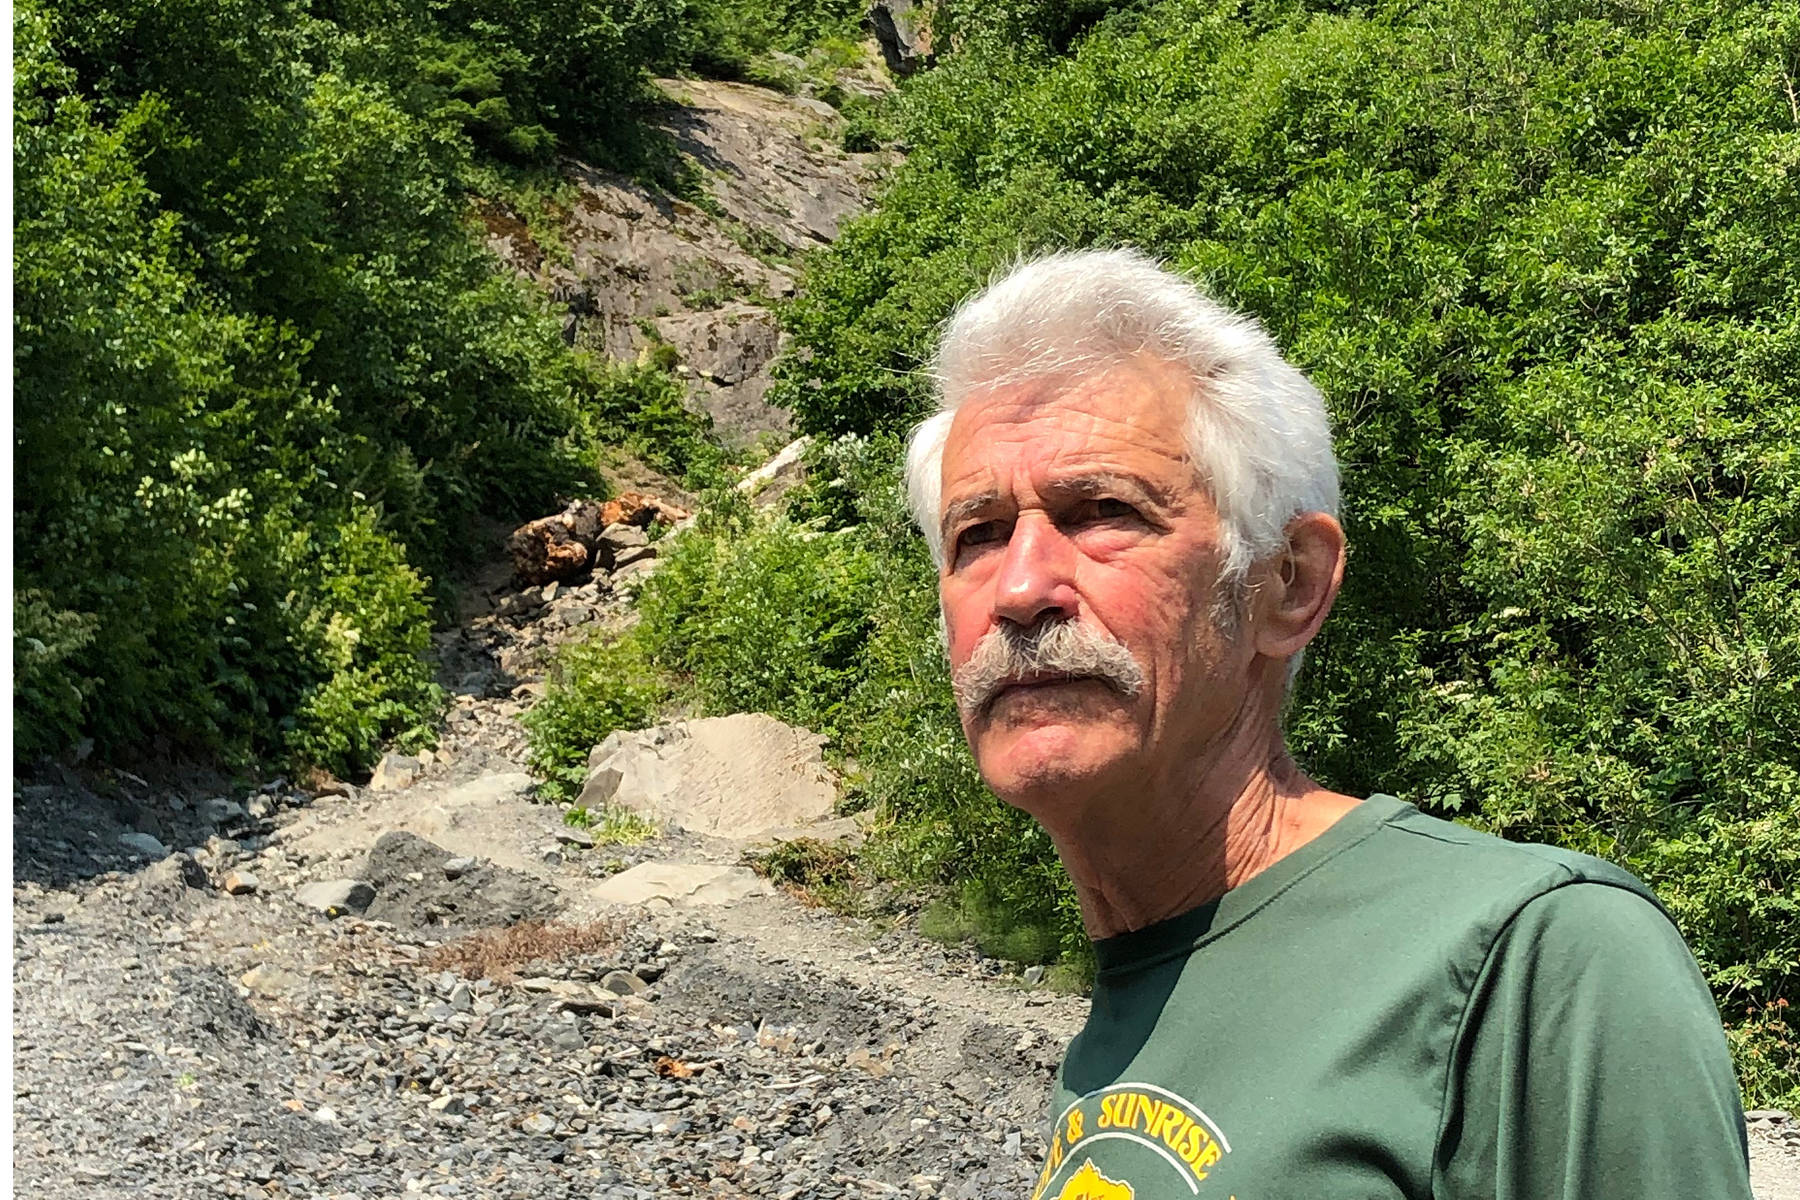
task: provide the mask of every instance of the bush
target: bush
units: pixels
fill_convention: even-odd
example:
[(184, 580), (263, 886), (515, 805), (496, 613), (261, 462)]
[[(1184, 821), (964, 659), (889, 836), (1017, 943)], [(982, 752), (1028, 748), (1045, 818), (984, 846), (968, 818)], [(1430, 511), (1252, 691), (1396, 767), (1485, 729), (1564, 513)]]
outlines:
[(825, 532), (743, 511), (721, 514), (715, 509), (713, 526), (688, 532), (675, 543), (640, 595), (642, 641), (649, 658), (675, 678), (684, 694), (712, 712), (763, 712), (832, 736), (844, 729), (844, 703), (858, 679), (861, 652), (871, 624), (865, 605), (874, 582), (869, 554), (854, 530)]
[(703, 0), (691, 9), (690, 65), (699, 73), (779, 87), (779, 77), (771, 77), (770, 51), (800, 56), (823, 43), (829, 52), (859, 38), (864, 11), (862, 0), (751, 0), (728, 3), (723, 0)]
[[(481, 149), (463, 136), (478, 126), (504, 142), (624, 117), (678, 5), (425, 6), (401, 0), (325, 5), (76, 0), (68, 5), (21, 4), (15, 18), (15, 390), (18, 754), (49, 754), (90, 735), (103, 756), (152, 752), (293, 756), (345, 773), (368, 764), (384, 740), (425, 740), (439, 702), (426, 662), (429, 581), (467, 552), (466, 525), (479, 513), (511, 518), (599, 488), (596, 441), (658, 438), (671, 465), (696, 457), (700, 430), (659, 379), (592, 368), (569, 353), (543, 299), (501, 273), (473, 238), (463, 186)], [(465, 120), (439, 111), (451, 91), (469, 103)]]
[(613, 640), (603, 635), (567, 647), (552, 666), (545, 696), (523, 718), (530, 744), (529, 759), (531, 767), (545, 778), (538, 794), (549, 801), (573, 800), (585, 783), (588, 756), (594, 746), (615, 730), (641, 728), (653, 723), (670, 692), (666, 681), (649, 661), (639, 637), (632, 633)]

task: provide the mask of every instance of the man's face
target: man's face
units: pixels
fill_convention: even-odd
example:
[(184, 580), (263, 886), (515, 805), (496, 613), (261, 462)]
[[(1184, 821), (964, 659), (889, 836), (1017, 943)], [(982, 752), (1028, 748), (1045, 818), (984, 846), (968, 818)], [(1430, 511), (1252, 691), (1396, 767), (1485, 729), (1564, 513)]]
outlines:
[(987, 783), (1001, 798), (1045, 819), (1072, 796), (1120, 787), (1151, 787), (1178, 771), (1195, 749), (1222, 739), (1245, 688), (1251, 653), (1216, 628), (1212, 616), (1220, 558), (1217, 514), (1185, 449), (1185, 378), (1173, 368), (1134, 363), (1080, 381), (1044, 380), (995, 388), (969, 397), (954, 417), (942, 464), (945, 564), (939, 583), (953, 673), (964, 670), (984, 637), (1008, 626), (1027, 631), (1067, 621), (1122, 644), (1142, 673), (1136, 692), (1087, 678), (1007, 678), (984, 705), (963, 707), (963, 727)]

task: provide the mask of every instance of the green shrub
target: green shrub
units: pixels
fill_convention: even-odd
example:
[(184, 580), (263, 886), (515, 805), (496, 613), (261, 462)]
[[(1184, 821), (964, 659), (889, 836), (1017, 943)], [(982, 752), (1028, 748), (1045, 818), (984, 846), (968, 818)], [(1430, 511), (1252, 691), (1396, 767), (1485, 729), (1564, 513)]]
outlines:
[(575, 799), (585, 782), (588, 755), (595, 746), (614, 730), (642, 728), (654, 723), (670, 692), (665, 680), (649, 661), (636, 631), (617, 639), (601, 635), (567, 647), (552, 666), (545, 695), (523, 718), (529, 741), (529, 765), (545, 779), (538, 794), (551, 801)]
[(845, 58), (845, 46), (858, 40), (865, 7), (860, 0), (741, 0), (732, 4), (722, 0), (701, 0), (690, 8), (689, 64), (699, 73), (792, 90), (799, 81), (767, 57), (771, 50), (798, 56), (822, 44), (829, 60)]
[(857, 855), (843, 844), (826, 843), (812, 838), (797, 838), (779, 842), (765, 850), (755, 850), (745, 853), (744, 860), (756, 872), (787, 890), (805, 903), (851, 914), (858, 913), (862, 894), (857, 873)]
[(710, 419), (687, 407), (687, 386), (673, 373), (674, 351), (665, 343), (656, 343), (646, 359), (635, 364), (613, 363), (596, 365), (592, 397), (588, 404), (595, 438), (627, 448), (641, 460), (670, 475), (681, 477), (702, 464), (710, 450)]
[(597, 845), (638, 845), (658, 837), (661, 831), (656, 821), (623, 807), (605, 806), (597, 811), (581, 807), (572, 807), (564, 812), (564, 823), (570, 826), (587, 830), (593, 837)]
[(714, 524), (689, 531), (675, 542), (640, 596), (643, 644), (651, 660), (678, 679), (681, 690), (712, 712), (764, 712), (832, 736), (842, 728), (844, 703), (857, 682), (861, 652), (871, 626), (866, 607), (873, 580), (870, 555), (854, 531), (825, 532), (745, 511), (727, 516), (714, 512)]
[(429, 6), (398, 0), (327, 5), (78, 0), (53, 9), (33, 0), (15, 14), (15, 506), (17, 754), (49, 754), (89, 735), (102, 755), (154, 752), (296, 756), (343, 773), (368, 764), (383, 741), (422, 742), (440, 704), (427, 664), (427, 581), (467, 552), (466, 524), (477, 515), (520, 516), (599, 487), (596, 440), (658, 442), (672, 465), (696, 457), (701, 428), (671, 401), (667, 382), (592, 368), (570, 354), (543, 297), (501, 273), (472, 235), (463, 183), (480, 153), (542, 148), (542, 129), (598, 128), (626, 114), (679, 6)]

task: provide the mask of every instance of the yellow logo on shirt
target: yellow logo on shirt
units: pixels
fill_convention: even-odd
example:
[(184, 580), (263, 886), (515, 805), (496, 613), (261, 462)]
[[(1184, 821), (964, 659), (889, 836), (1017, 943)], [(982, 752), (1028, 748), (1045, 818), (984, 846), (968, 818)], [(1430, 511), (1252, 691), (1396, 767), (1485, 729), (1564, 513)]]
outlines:
[(1087, 1159), (1054, 1196), (1055, 1200), (1131, 1200), (1133, 1186), (1108, 1179), (1094, 1167), (1093, 1155), (1104, 1141), (1120, 1140), (1148, 1151), (1147, 1167), (1156, 1172), (1156, 1160), (1175, 1174), (1191, 1193), (1198, 1195), (1200, 1183), (1231, 1148), (1228, 1140), (1204, 1112), (1181, 1096), (1154, 1085), (1125, 1083), (1087, 1094), (1068, 1106), (1056, 1120), (1047, 1157), (1032, 1199), (1045, 1200), (1052, 1185), (1073, 1161), (1079, 1148)]
[(1134, 1191), (1129, 1185), (1109, 1179), (1097, 1170), (1090, 1159), (1073, 1175), (1058, 1194), (1056, 1200), (1134, 1200)]

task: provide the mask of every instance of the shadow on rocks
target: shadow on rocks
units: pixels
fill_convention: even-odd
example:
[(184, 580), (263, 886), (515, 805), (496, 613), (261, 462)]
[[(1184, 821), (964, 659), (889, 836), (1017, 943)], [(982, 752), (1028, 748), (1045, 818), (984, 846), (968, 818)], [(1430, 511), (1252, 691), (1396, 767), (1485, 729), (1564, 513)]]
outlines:
[(453, 933), (504, 926), (552, 915), (558, 907), (554, 891), (536, 878), (483, 861), (458, 863), (448, 850), (404, 830), (383, 834), (371, 849), (359, 877), (373, 885), (377, 895), (363, 916), (407, 929), (439, 929)]

